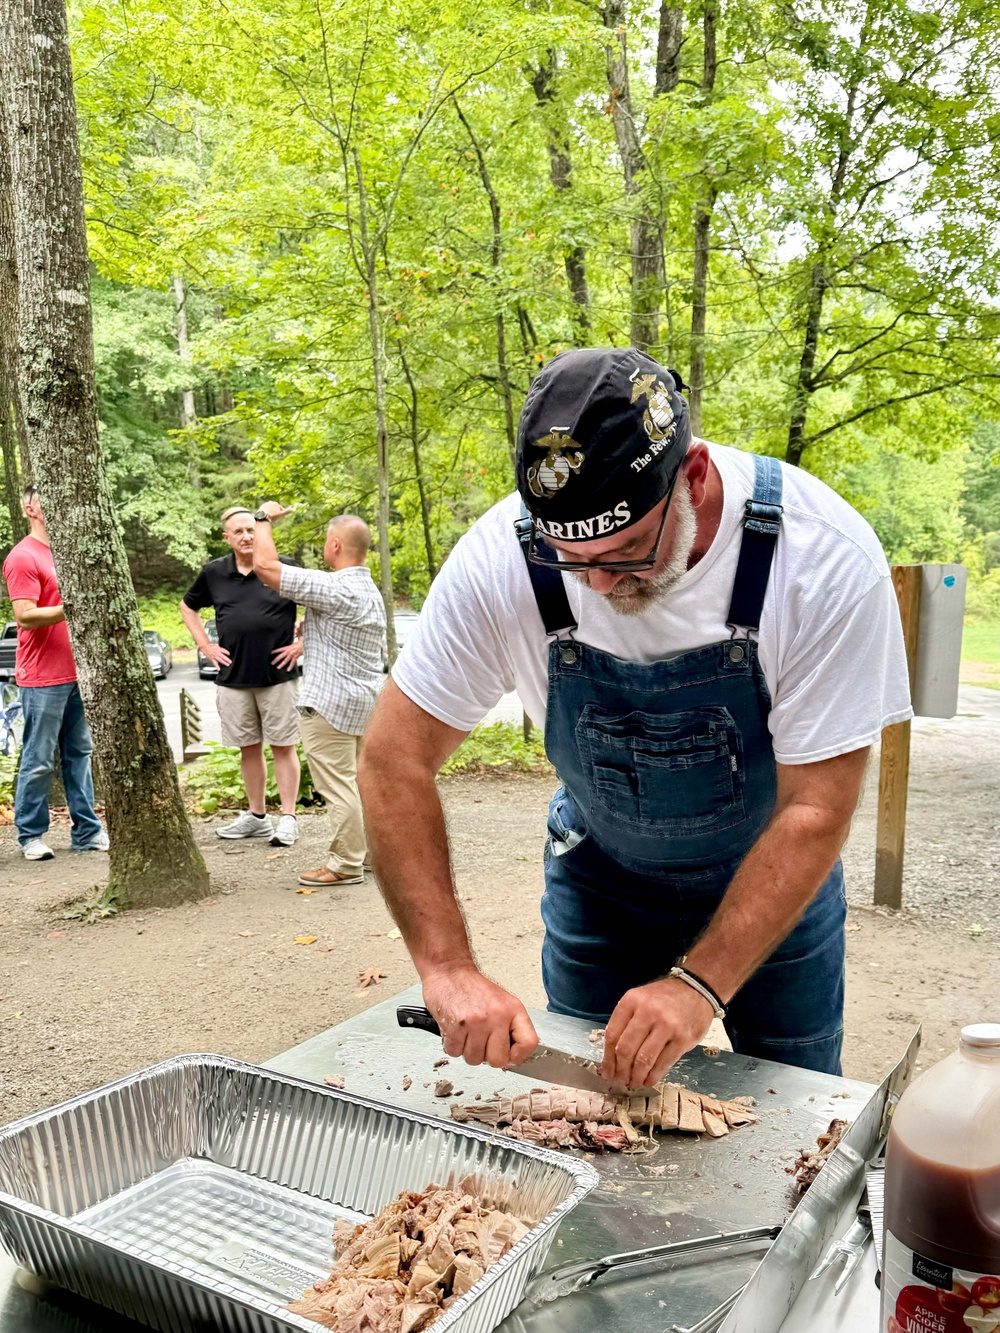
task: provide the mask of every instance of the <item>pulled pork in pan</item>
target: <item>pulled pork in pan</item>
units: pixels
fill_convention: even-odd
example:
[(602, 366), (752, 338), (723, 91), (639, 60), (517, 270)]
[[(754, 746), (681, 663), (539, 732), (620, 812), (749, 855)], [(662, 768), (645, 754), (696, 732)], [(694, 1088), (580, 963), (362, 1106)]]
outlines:
[(287, 1309), (338, 1333), (416, 1333), (427, 1328), (530, 1230), (518, 1217), (487, 1205), (472, 1195), (432, 1185), (422, 1193), (405, 1192), (362, 1227), (339, 1221), (334, 1228), (335, 1262), (329, 1278), (316, 1283)]

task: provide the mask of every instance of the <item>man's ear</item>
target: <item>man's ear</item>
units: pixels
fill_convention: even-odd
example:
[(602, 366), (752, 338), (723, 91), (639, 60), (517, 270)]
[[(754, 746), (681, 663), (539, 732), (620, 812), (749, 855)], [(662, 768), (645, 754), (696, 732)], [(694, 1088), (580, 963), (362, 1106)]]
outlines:
[(707, 488), (710, 460), (708, 448), (700, 442), (691, 444), (682, 466), (689, 486), (692, 505), (696, 508), (703, 503)]

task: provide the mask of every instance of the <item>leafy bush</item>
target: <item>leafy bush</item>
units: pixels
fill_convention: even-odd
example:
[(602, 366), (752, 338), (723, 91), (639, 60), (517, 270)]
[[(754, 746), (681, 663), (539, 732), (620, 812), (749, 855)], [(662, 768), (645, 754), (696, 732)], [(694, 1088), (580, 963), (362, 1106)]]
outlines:
[[(179, 603), (185, 589), (164, 591), (151, 596), (138, 597), (138, 601), (141, 626), (144, 630), (156, 630), (175, 648), (192, 648), (193, 644), (188, 630), (182, 619), (179, 609)], [(203, 613), (203, 618), (207, 618), (211, 613)]]
[(541, 733), (536, 729), (532, 731), (530, 738), (525, 740), (521, 727), (511, 723), (498, 722), (475, 728), (443, 765), (441, 772), (444, 776), (490, 772), (552, 773), (552, 769), (546, 757)]
[[(181, 783), (190, 806), (197, 814), (211, 814), (220, 809), (239, 809), (245, 805), (246, 800), (241, 771), (239, 749), (226, 747), (217, 743), (209, 743), (210, 754), (197, 760), (189, 767), (180, 769)], [(310, 772), (300, 747), (298, 747), (301, 769), (301, 774), (297, 804), (308, 805), (315, 803)], [(267, 765), (266, 799), (269, 806), (278, 806), (278, 793), (271, 753), (265, 749)]]
[(0, 755), (0, 809), (12, 809), (14, 804), (15, 787), (18, 762), (19, 747), (12, 747), (12, 753), (8, 756)]

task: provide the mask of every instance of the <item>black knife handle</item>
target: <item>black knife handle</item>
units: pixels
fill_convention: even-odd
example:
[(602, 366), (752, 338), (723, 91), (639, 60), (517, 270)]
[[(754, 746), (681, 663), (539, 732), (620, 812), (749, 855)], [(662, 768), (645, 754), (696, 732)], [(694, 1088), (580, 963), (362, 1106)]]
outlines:
[(398, 1026), (405, 1027), (413, 1027), (440, 1037), (441, 1031), (437, 1023), (431, 1014), (426, 1008), (419, 1006), (398, 1006), (396, 1012)]

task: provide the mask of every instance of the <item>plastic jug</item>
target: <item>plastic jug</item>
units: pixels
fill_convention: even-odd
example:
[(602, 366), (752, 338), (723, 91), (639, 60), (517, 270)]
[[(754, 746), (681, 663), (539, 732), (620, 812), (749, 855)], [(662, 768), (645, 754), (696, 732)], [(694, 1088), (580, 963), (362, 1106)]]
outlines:
[(885, 1333), (1000, 1333), (1000, 1024), (978, 1024), (962, 1028), (960, 1048), (917, 1078), (903, 1095), (893, 1117), (886, 1151), (885, 1216), (880, 1329)]

